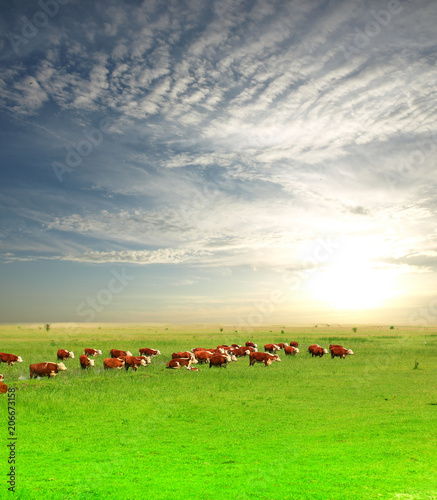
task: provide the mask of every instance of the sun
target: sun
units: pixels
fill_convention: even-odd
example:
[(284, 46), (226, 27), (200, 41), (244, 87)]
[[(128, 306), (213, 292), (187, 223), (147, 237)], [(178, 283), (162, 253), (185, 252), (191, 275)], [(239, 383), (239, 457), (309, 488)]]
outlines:
[(334, 262), (328, 263), (317, 271), (314, 271), (314, 276), (310, 282), (310, 288), (314, 298), (337, 309), (346, 310), (358, 310), (382, 307), (386, 301), (395, 295), (392, 276), (388, 269), (378, 265), (366, 252), (361, 251), (344, 254)]

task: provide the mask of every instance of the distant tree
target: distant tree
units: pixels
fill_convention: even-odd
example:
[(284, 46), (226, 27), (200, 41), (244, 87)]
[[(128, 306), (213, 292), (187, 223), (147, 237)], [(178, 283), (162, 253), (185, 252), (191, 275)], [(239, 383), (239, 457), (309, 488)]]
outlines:
[(393, 324), (391, 327), (390, 325), (390, 330), (393, 330), (394, 328)]
[(281, 330), (281, 334), (284, 334), (285, 333), (284, 330)]
[(357, 332), (357, 328), (355, 327), (351, 329), (353, 330), (352, 331), (355, 333)]
[(44, 327), (47, 332), (50, 330), (50, 326), (52, 325), (48, 324), (45, 324), (45, 326)]
[(221, 326), (220, 328), (220, 332), (223, 332), (223, 328)]

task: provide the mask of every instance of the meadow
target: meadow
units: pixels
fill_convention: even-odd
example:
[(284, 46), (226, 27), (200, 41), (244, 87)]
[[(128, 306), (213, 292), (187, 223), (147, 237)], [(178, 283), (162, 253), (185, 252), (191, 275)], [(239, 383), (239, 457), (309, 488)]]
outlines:
[[(42, 325), (0, 325), (0, 351), (20, 355), (25, 362), (12, 366), (0, 365), (7, 384), (16, 389), (16, 493), (7, 491), (8, 454), (7, 443), (7, 395), (0, 395), (0, 431), (4, 445), (0, 453), (1, 476), (0, 498), (29, 499), (176, 499), (180, 498), (282, 500), (437, 499), (437, 327), (422, 328), (357, 325), (357, 330), (339, 325), (255, 327), (251, 333), (235, 331), (233, 326), (205, 325), (78, 325), (58, 324), (46, 331)], [(260, 364), (250, 367), (248, 357), (221, 369), (199, 364), (200, 372), (165, 369), (172, 352), (249, 340), (261, 346), (268, 342), (299, 342), (300, 353), (291, 358), (280, 352), (281, 360), (266, 368)], [(163, 355), (153, 358), (151, 366), (134, 371), (103, 371), (103, 361), (111, 348), (126, 349), (136, 355), (141, 347), (158, 348)], [(68, 370), (51, 379), (29, 380), (29, 363), (55, 361), (58, 348), (73, 350), (76, 358), (64, 361)], [(356, 353), (343, 359), (311, 358), (306, 349), (312, 342), (325, 346), (338, 342)], [(86, 346), (103, 350), (103, 355), (95, 358), (95, 367), (83, 372), (78, 359)]]

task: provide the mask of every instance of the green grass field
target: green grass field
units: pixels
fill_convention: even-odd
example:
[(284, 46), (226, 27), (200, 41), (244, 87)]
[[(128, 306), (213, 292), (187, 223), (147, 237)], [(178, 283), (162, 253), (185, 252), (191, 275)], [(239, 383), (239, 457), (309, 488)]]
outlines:
[[(233, 327), (220, 326), (124, 325), (81, 326), (53, 325), (48, 333), (40, 325), (0, 326), (1, 350), (23, 356), (24, 363), (9, 367), (2, 363), (0, 370), (9, 386), (16, 388), (16, 493), (8, 492), (7, 395), (0, 395), (0, 430), (4, 444), (0, 455), (2, 478), (0, 498), (29, 499), (180, 499), (304, 499), (308, 500), (375, 499), (437, 499), (437, 328), (379, 327), (359, 326), (356, 332), (345, 326), (256, 328), (252, 333), (235, 332)], [(243, 343), (248, 339), (258, 343), (299, 341), (301, 353), (291, 358), (280, 352), (282, 362), (251, 367), (245, 357), (223, 369), (200, 365), (200, 372), (164, 369), (173, 351), (235, 342)], [(142, 367), (137, 372), (103, 371), (103, 361), (111, 348), (128, 349), (136, 356), (140, 347), (158, 348), (163, 353), (146, 368)], [(29, 363), (55, 360), (59, 347), (74, 351), (75, 359), (64, 362), (69, 370), (52, 379), (29, 380)], [(344, 359), (311, 358), (306, 349), (312, 343), (341, 343), (356, 353)], [(96, 367), (86, 372), (80, 369), (78, 357), (86, 346), (101, 349), (104, 355), (95, 358)]]

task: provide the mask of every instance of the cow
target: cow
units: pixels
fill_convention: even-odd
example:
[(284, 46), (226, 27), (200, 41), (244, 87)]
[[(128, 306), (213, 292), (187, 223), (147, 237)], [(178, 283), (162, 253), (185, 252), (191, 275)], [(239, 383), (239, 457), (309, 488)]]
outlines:
[(8, 389), (8, 386), (3, 382), (4, 378), (4, 377), (1, 373), (0, 375), (0, 394), (2, 394), (7, 393)]
[(60, 360), (65, 360), (69, 358), (74, 359), (74, 353), (71, 351), (70, 351), (63, 349), (59, 349), (57, 352), (57, 359)]
[(248, 350), (250, 351), (248, 352), (258, 352), (258, 348), (256, 347), (249, 346), (245, 346), (245, 349)]
[(297, 347), (299, 346), (298, 342), (296, 342), (292, 341), (294, 342), (289, 342), (289, 346)]
[(104, 369), (122, 369), (125, 363), (125, 361), (121, 359), (117, 358), (105, 358), (104, 361)]
[(139, 349), (139, 355), (144, 355), (153, 357), (159, 355), (161, 355), (161, 353), (159, 350), (148, 348), (141, 348), (143, 349)]
[(132, 356), (132, 354), (130, 351), (126, 351), (114, 349), (111, 349), (110, 354), (112, 359), (113, 358), (118, 358), (121, 356)]
[(230, 357), (222, 354), (216, 354), (209, 359), (209, 367), (211, 368), (212, 366), (223, 367), (224, 365), (225, 369), (227, 365), (230, 361)]
[(332, 349), (333, 348), (343, 348), (341, 349), (345, 348), (341, 345), (330, 344), (329, 346), (329, 350), (331, 353)]
[(257, 344), (254, 343), (250, 341), (247, 341), (245, 344), (246, 347), (251, 347), (256, 348), (258, 347)]
[(93, 359), (89, 359), (87, 355), (83, 354), (82, 354), (79, 359), (80, 363), (82, 369), (85, 369), (89, 367), (90, 366), (94, 367), (94, 361)]
[(273, 353), (274, 354), (281, 349), (278, 344), (267, 344), (263, 346), (265, 347), (264, 348), (265, 352)]
[(328, 353), (328, 350), (323, 348), (319, 345), (317, 344), (313, 344), (308, 347), (308, 351), (312, 356), (312, 357), (316, 356), (317, 357), (323, 357), (323, 355)]
[(287, 355), (291, 355), (295, 356), (297, 352), (298, 353), (299, 353), (299, 349), (297, 347), (291, 346), (285, 346), (284, 349), (285, 354)]
[(207, 352), (209, 351), (196, 351), (195, 353), (195, 357), (199, 363), (205, 363), (209, 362), (209, 360), (213, 355), (214, 354)]
[(85, 348), (84, 350), (84, 354), (88, 356), (93, 356), (102, 355), (102, 352), (103, 351), (90, 348)]
[(289, 346), (289, 344), (288, 343), (284, 343), (283, 342), (275, 344), (277, 345), (282, 349), (283, 349), (287, 346)]
[(150, 364), (151, 362), (151, 357), (149, 356), (137, 356), (138, 359), (144, 359), (146, 363), (146, 364)]
[(17, 356), (13, 354), (0, 352), (0, 362), (8, 363), (8, 366), (12, 366), (17, 362), (22, 363), (23, 361), (21, 357), (22, 356)]
[(195, 360), (195, 356), (194, 353), (186, 351), (184, 351), (182, 352), (172, 353), (172, 359), (181, 358), (189, 358), (193, 360), (191, 361)]
[(189, 367), (191, 366), (191, 359), (189, 358), (176, 358), (178, 359), (173, 359), (167, 362), (166, 367), (172, 369), (178, 369), (184, 367), (182, 366)]
[(249, 355), (250, 359), (250, 361), (249, 366), (253, 366), (255, 362), (264, 363), (266, 367), (272, 363), (272, 362), (276, 361), (280, 362), (281, 360), (279, 356), (275, 354), (273, 355), (269, 353), (265, 352), (254, 352)]
[(246, 347), (239, 347), (241, 348), (236, 348), (230, 351), (229, 353), (234, 355), (236, 357), (243, 357), (250, 354), (251, 351)]
[(137, 371), (138, 367), (141, 366), (147, 366), (147, 364), (146, 360), (138, 357), (132, 356), (126, 356), (125, 361), (125, 368), (127, 372), (130, 366), (131, 367), (133, 371)]
[(53, 377), (57, 375), (59, 371), (66, 371), (67, 369), (63, 363), (43, 362), (42, 363), (32, 364), (30, 366), (30, 379), (34, 378), (47, 376), (48, 378)]
[(342, 347), (339, 347), (333, 346), (331, 350), (331, 358), (334, 359), (334, 357), (339, 357), (344, 360), (347, 355), (352, 355), (355, 353), (350, 349), (346, 349)]

